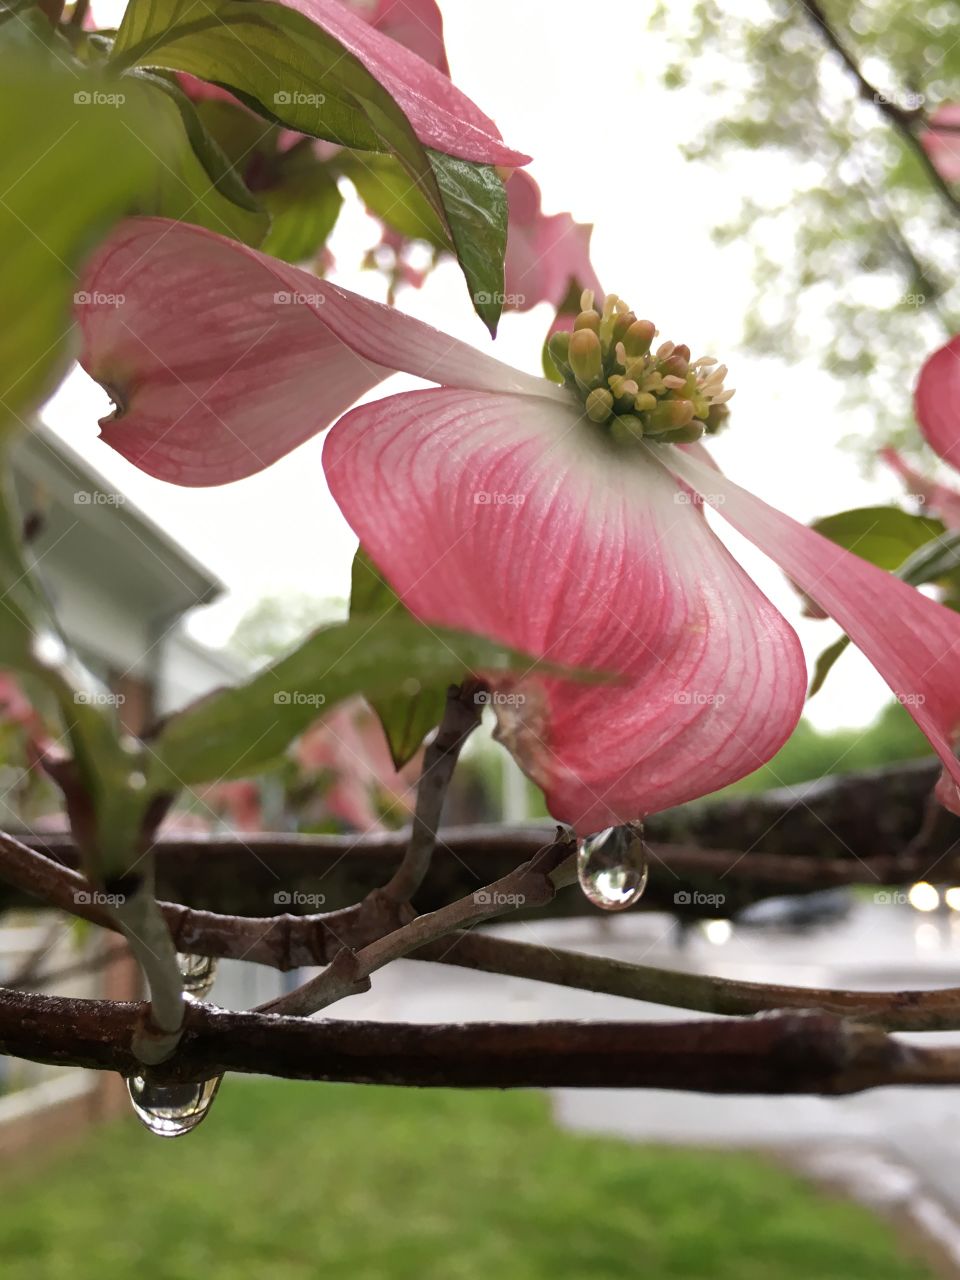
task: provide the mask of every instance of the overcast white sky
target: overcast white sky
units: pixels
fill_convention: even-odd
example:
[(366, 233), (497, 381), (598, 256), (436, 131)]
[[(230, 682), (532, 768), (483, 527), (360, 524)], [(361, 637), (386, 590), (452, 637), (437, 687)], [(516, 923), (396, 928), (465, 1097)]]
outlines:
[[(730, 429), (714, 447), (719, 463), (732, 477), (800, 520), (900, 496), (892, 477), (865, 481), (854, 458), (835, 446), (859, 424), (838, 406), (839, 387), (813, 365), (792, 368), (738, 351), (733, 346), (752, 292), (749, 253), (739, 247), (716, 249), (710, 228), (735, 209), (757, 162), (722, 171), (685, 162), (679, 152), (710, 112), (710, 101), (695, 90), (669, 95), (657, 85), (663, 43), (646, 32), (649, 0), (484, 0), (484, 5), (442, 0), (451, 73), (459, 86), (496, 120), (509, 144), (534, 156), (531, 171), (542, 187), (545, 211), (571, 210), (578, 220), (594, 223), (593, 256), (602, 283), (658, 324), (663, 336), (720, 356), (732, 369), (726, 384), (738, 387)], [(110, 410), (106, 396), (78, 370), (43, 413), (47, 422), (229, 585), (228, 598), (197, 615), (192, 630), (210, 644), (224, 641), (241, 615), (261, 596), (287, 590), (345, 598), (355, 540), (327, 492), (320, 464), (321, 440), (313, 440), (261, 475), (219, 489), (183, 491), (139, 473), (97, 439), (97, 418)], [(864, 724), (890, 695), (860, 654), (848, 654), (808, 711), (819, 727)], [(483, 348), (492, 344), (472, 312), (459, 270), (451, 263), (437, 271), (422, 290), (401, 293), (402, 308)], [(800, 621), (796, 598), (778, 570), (719, 522), (718, 531), (799, 630), (810, 657), (838, 634), (832, 623)], [(332, 244), (338, 262), (337, 283), (382, 299), (379, 277), (352, 269), (379, 233), (358, 205), (346, 208)], [(545, 307), (504, 318), (493, 353), (528, 370), (539, 370), (540, 343), (551, 318)], [(793, 175), (765, 155), (762, 180), (788, 188)], [(395, 387), (418, 385), (412, 378), (396, 378)]]

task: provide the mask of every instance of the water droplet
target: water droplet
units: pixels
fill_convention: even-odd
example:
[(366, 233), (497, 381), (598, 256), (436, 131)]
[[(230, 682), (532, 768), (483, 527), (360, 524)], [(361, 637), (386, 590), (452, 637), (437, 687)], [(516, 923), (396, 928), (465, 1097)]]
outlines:
[(136, 1115), (151, 1132), (161, 1137), (177, 1137), (192, 1131), (206, 1117), (222, 1080), (222, 1075), (202, 1082), (157, 1084), (141, 1076), (127, 1078), (127, 1088)]
[(579, 882), (586, 897), (595, 905), (609, 911), (623, 910), (637, 901), (645, 890), (648, 879), (648, 857), (641, 823), (635, 823), (606, 829), (579, 841), (577, 862)]
[(210, 991), (213, 986), (217, 972), (217, 958), (211, 957), (178, 953), (177, 959), (182, 979), (185, 994), (199, 1000), (203, 999)]

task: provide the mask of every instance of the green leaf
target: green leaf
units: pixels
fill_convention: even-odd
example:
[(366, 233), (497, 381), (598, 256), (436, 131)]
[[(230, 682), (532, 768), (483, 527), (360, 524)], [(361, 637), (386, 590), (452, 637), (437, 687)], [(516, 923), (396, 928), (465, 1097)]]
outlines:
[(507, 231), (507, 201), (504, 185), (494, 167), (476, 164), (427, 150), (440, 189), (455, 248), (476, 311), (494, 337), (504, 301), (504, 259)]
[(46, 621), (49, 615), (46, 602), (34, 582), (24, 561), (11, 513), (14, 509), (12, 500), (6, 492), (9, 481), (8, 469), (0, 490), (0, 668), (29, 673), (36, 667), (33, 649), (38, 620)]
[(412, 187), (431, 206), (460, 262), (477, 311), (493, 334), (502, 305), (503, 263), (506, 235), (506, 200), (502, 182), (493, 168), (439, 155), (423, 147), (402, 110), (388, 92), (348, 49), (298, 11), (256, 0), (207, 0), (199, 11), (194, 0), (130, 0), (110, 58), (114, 68), (153, 67), (185, 72), (228, 88), (267, 120), (356, 149), (391, 152), (402, 166)]
[(317, 159), (308, 151), (298, 155), (298, 147), (280, 165), (276, 182), (261, 194), (272, 219), (269, 233), (262, 246), (263, 251), (286, 261), (298, 263), (313, 257), (322, 249), (335, 226), (342, 203), (342, 197), (330, 167)]
[[(444, 712), (448, 682), (411, 680), (409, 689), (380, 698), (367, 698), (382, 725), (395, 767), (398, 771), (416, 754), (427, 734), (439, 724)], [(356, 552), (352, 567), (350, 609), (352, 615), (383, 618), (389, 615), (409, 619), (411, 615), (361, 547)]]
[(352, 183), (364, 204), (372, 214), (407, 238), (420, 239), (442, 249), (451, 249), (450, 236), (428, 201), (417, 187), (412, 185), (406, 173), (395, 157), (365, 152), (345, 151), (336, 159), (340, 170)]
[(819, 654), (815, 664), (814, 674), (807, 695), (808, 699), (813, 697), (821, 688), (834, 664), (842, 654), (851, 642), (848, 636), (842, 635)]
[(137, 193), (148, 187), (156, 161), (140, 140), (150, 125), (142, 94), (126, 84), (86, 72), (55, 55), (48, 60), (18, 48), (20, 24), (13, 18), (0, 25), (0, 253), (0, 316), (0, 414), (21, 420), (51, 392), (70, 361), (71, 305), (77, 286), (76, 267), (117, 219), (132, 208)]
[(145, 192), (141, 200), (142, 211), (196, 224), (255, 247), (262, 243), (270, 223), (268, 214), (246, 187), (235, 168), (206, 128), (191, 101), (179, 86), (162, 76), (139, 72), (127, 78), (139, 82), (147, 96), (152, 118), (150, 133), (143, 145), (154, 150), (156, 160), (154, 190)]
[(36, 652), (35, 641), (40, 632), (58, 630), (47, 600), (32, 575), (15, 530), (14, 503), (0, 491), (0, 670), (13, 670), (32, 704), (45, 716), (57, 711), (76, 767), (77, 776), (90, 805), (94, 827), (92, 844), (86, 853), (96, 855), (98, 868), (106, 871), (127, 865), (131, 851), (138, 845), (142, 819), (151, 797), (149, 790), (132, 785), (131, 776), (138, 767), (136, 757), (125, 751), (114, 707), (86, 698), (60, 670), (45, 663)]
[(348, 146), (376, 150), (382, 143), (380, 113), (393, 114), (407, 123), (389, 96), (353, 54), (309, 19), (296, 11), (256, 0), (211, 0), (199, 8), (193, 0), (130, 0), (112, 50), (111, 61), (116, 68), (153, 67), (184, 71), (231, 90), (266, 119), (282, 122), (287, 127)]
[(813, 523), (812, 527), (828, 539), (874, 564), (890, 571), (897, 569), (913, 552), (945, 532), (945, 527), (941, 521), (931, 517), (915, 515), (889, 505), (854, 509), (826, 517)]
[(356, 614), (348, 622), (318, 630), (294, 651), (241, 686), (215, 692), (167, 720), (152, 745), (154, 786), (164, 786), (170, 779), (183, 785), (254, 774), (265, 764), (274, 760), (314, 719), (340, 701), (360, 693), (377, 700), (391, 696), (408, 681), (457, 683), (469, 672), (531, 665), (531, 659), (483, 638), (441, 628), (427, 629), (410, 617)]
[(268, 123), (251, 113), (238, 103), (223, 99), (202, 99), (193, 103), (195, 112), (206, 130), (235, 169), (242, 172), (256, 153), (273, 154), (279, 127)]
[(949, 531), (916, 549), (897, 570), (897, 574), (912, 585), (939, 583), (954, 597), (960, 590), (960, 531)]

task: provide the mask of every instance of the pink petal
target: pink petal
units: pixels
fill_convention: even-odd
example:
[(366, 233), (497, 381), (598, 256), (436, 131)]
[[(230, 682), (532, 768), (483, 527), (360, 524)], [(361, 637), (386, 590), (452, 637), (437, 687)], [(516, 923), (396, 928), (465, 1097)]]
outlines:
[(960, 529), (960, 492), (928, 478), (911, 466), (895, 448), (887, 446), (878, 451), (880, 457), (901, 479), (909, 496), (923, 505), (929, 513), (940, 518), (950, 529)]
[[(814, 531), (779, 512), (700, 461), (677, 450), (665, 449), (660, 454), (672, 472), (696, 489), (730, 523), (765, 552), (838, 623), (875, 666), (932, 744), (956, 784), (960, 782), (960, 763), (953, 752), (953, 739), (960, 725), (960, 614), (931, 600), (896, 577), (841, 548)], [(960, 794), (955, 787), (952, 808), (960, 812)]]
[(224, 816), (232, 829), (241, 832), (259, 832), (264, 828), (259, 784), (252, 780), (237, 780), (214, 784), (201, 790), (200, 797), (208, 809)]
[(300, 739), (295, 750), (298, 763), (307, 774), (323, 774), (330, 780), (321, 795), (322, 809), (360, 831), (384, 830), (381, 814), (384, 808), (395, 825), (409, 814), (416, 791), (415, 780), (420, 770), (406, 770), (399, 775), (393, 765), (382, 728), (373, 713), (360, 700), (340, 705), (312, 725)]
[(375, 28), (412, 51), (449, 78), (450, 73), (444, 44), (442, 15), (435, 0), (374, 0), (373, 4), (359, 5), (355, 2), (350, 5)]
[(542, 214), (539, 186), (526, 172), (518, 171), (513, 174), (507, 184), (509, 211), (507, 248), (505, 259), (505, 291), (508, 307), (517, 310), (528, 310), (544, 300), (557, 309), (572, 290), (592, 289), (598, 296), (604, 294), (590, 260), (589, 245), (592, 227), (576, 223), (568, 212), (549, 216)]
[(935, 451), (955, 468), (960, 469), (960, 334), (930, 356), (921, 368), (914, 396), (915, 414), (923, 436)]
[(200, 227), (147, 217), (125, 221), (97, 250), (79, 282), (88, 301), (75, 308), (84, 339), (81, 363), (111, 393), (121, 412), (101, 422), (103, 439), (135, 465), (161, 479), (188, 486), (221, 484), (258, 472), (330, 424), (360, 396), (396, 370), (475, 389), (509, 389), (563, 397), (563, 393), (397, 311), (372, 302)]
[(944, 180), (948, 182), (960, 182), (960, 104), (945, 104), (934, 112), (930, 120), (930, 128), (921, 133), (920, 140), (933, 164)]
[(424, 620), (480, 632), (554, 661), (619, 672), (627, 683), (591, 685), (535, 676), (498, 680), (500, 733), (529, 775), (544, 789), (552, 813), (585, 833), (702, 795), (755, 769), (774, 753), (793, 729), (804, 701), (805, 669), (796, 635), (720, 544), (687, 493), (641, 452), (630, 459), (601, 451), (572, 406), (528, 398), (442, 390), (409, 393), (351, 410), (332, 430), (324, 447), (324, 465), (330, 489), (367, 550), (411, 610)]
[(283, 0), (287, 7), (299, 12), (334, 37), (355, 56), (390, 94), (405, 114), (421, 143), (446, 154), (477, 162), (514, 167), (528, 163), (529, 157), (505, 147), (494, 123), (468, 98), (458, 90), (444, 73), (389, 36), (371, 26), (339, 0)]

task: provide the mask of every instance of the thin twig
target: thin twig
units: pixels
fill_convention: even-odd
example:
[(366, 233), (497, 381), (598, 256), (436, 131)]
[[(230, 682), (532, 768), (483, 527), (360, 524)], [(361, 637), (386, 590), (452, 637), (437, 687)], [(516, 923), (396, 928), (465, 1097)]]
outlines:
[(419, 889), (428, 870), (435, 846), (446, 794), (463, 744), (480, 723), (483, 703), (478, 701), (474, 684), (466, 684), (462, 687), (452, 686), (448, 691), (444, 714), (436, 735), (425, 751), (421, 775), (418, 783), (416, 804), (409, 844), (400, 866), (383, 889), (385, 896), (398, 902), (409, 902)]
[(766, 984), (639, 965), (605, 957), (526, 943), (479, 932), (461, 932), (423, 946), (409, 958), (534, 980), (562, 986), (644, 1001), (652, 1004), (725, 1016), (748, 1016), (791, 1009), (827, 1013), (894, 1031), (914, 1032), (960, 1030), (960, 988), (867, 992)]
[(552, 872), (568, 865), (569, 841), (559, 832), (558, 838), (533, 858), (504, 877), (469, 896), (448, 904), (435, 912), (424, 914), (356, 952), (344, 948), (325, 971), (294, 991), (259, 1006), (259, 1011), (285, 1015), (304, 1015), (316, 1012), (347, 996), (369, 990), (371, 974), (392, 961), (401, 958), (426, 943), (442, 937), (468, 924), (474, 924), (523, 908), (542, 905), (552, 900), (557, 888)]
[(914, 132), (913, 123), (922, 116), (922, 111), (906, 111), (879, 92), (864, 75), (853, 56), (836, 33), (818, 0), (801, 0), (802, 5), (828, 44), (840, 58), (857, 85), (860, 96), (872, 104), (892, 124), (919, 162), (932, 184), (949, 206), (954, 215), (960, 215), (960, 201), (940, 173)]

